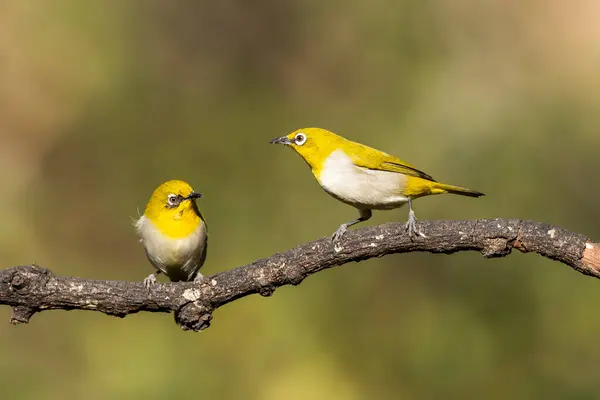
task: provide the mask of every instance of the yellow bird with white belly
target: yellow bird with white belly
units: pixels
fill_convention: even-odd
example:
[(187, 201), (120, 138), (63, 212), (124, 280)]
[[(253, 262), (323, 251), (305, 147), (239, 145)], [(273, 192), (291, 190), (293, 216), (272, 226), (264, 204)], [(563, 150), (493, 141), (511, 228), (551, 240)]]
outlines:
[(342, 224), (331, 237), (335, 241), (340, 240), (349, 227), (372, 217), (372, 210), (386, 210), (398, 208), (408, 203), (409, 207), (409, 214), (406, 228), (412, 238), (416, 234), (424, 237), (425, 235), (416, 228), (416, 218), (412, 205), (412, 200), (424, 196), (449, 193), (472, 197), (481, 197), (483, 193), (460, 187), (437, 182), (430, 176), (394, 156), (359, 143), (353, 142), (322, 128), (306, 128), (297, 130), (285, 136), (271, 140), (270, 143), (283, 144), (293, 148), (306, 162), (310, 167), (314, 176), (322, 188), (333, 197), (358, 209), (360, 216), (356, 219)]
[(196, 203), (196, 199), (203, 196), (194, 191), (188, 183), (178, 180), (170, 180), (160, 185), (153, 193), (149, 200), (144, 213), (134, 224), (140, 237), (140, 241), (151, 264), (156, 268), (157, 272), (144, 279), (145, 286), (149, 287), (156, 283), (156, 275), (162, 273), (168, 276), (171, 281), (184, 281), (199, 280), (204, 277), (199, 271), (206, 259), (207, 243), (207, 229), (205, 221)]

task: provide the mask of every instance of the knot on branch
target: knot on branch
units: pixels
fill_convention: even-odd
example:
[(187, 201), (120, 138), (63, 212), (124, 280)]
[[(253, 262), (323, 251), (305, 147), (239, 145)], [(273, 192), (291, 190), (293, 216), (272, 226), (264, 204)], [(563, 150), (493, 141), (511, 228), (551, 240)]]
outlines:
[(39, 309), (38, 307), (25, 305), (27, 302), (27, 297), (39, 293), (53, 274), (50, 270), (33, 265), (28, 266), (20, 266), (8, 269), (7, 273), (2, 275), (1, 282), (4, 290), (15, 295), (17, 300), (10, 318), (10, 323), (15, 324), (28, 323), (30, 319)]
[(190, 302), (179, 308), (175, 313), (175, 322), (184, 330), (201, 331), (208, 328), (212, 319), (212, 309), (198, 302)]
[(9, 285), (9, 290), (17, 293), (23, 295), (36, 290), (40, 286), (45, 285), (50, 277), (53, 275), (51, 271), (47, 269), (34, 265), (29, 266), (20, 266), (8, 269), (6, 274), (2, 276), (2, 283)]

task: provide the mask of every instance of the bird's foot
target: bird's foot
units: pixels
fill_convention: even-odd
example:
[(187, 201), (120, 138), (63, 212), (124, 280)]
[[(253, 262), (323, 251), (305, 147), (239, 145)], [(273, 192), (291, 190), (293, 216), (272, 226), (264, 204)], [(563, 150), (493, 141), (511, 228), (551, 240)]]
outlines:
[(343, 224), (332, 234), (331, 238), (334, 243), (338, 242), (342, 239), (343, 235), (347, 232), (347, 224)]
[(156, 284), (157, 280), (156, 278), (156, 274), (152, 274), (143, 280), (144, 287), (145, 286), (148, 290), (149, 289)]
[(417, 236), (419, 236), (424, 238), (428, 237), (420, 231), (417, 227), (417, 219), (413, 210), (410, 210), (409, 213), (408, 220), (405, 225), (405, 228), (408, 232), (410, 238), (413, 239)]

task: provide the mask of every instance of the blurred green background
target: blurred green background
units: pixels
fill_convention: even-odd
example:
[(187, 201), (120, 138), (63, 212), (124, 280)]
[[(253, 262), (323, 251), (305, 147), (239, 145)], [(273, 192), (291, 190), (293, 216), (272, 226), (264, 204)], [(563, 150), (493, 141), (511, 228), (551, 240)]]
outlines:
[[(304, 164), (290, 149), (268, 145), (269, 140), (301, 127), (318, 126), (397, 155), (440, 180), (485, 192), (487, 196), (478, 200), (445, 195), (418, 200), (414, 205), (421, 220), (515, 217), (545, 221), (599, 239), (600, 67), (599, 2), (550, 0), (430, 1), (164, 1), (15, 1), (2, 1), (0, 16), (0, 250), (4, 267), (36, 262), (58, 274), (100, 279), (141, 280), (152, 271), (130, 223), (156, 186), (167, 179), (185, 179), (206, 197), (199, 202), (208, 222), (210, 235), (205, 274), (214, 274), (334, 232), (338, 225), (357, 213), (323, 193)], [(425, 254), (395, 255), (323, 271), (294, 288), (280, 288), (272, 298), (246, 297), (215, 312), (212, 328), (202, 333), (181, 332), (170, 315), (145, 313), (119, 319), (92, 312), (46, 312), (35, 316), (29, 325), (9, 326), (9, 307), (0, 308), (0, 384), (4, 398), (42, 399), (115, 398), (148, 399), (330, 399), (599, 398), (600, 322), (595, 306), (600, 300), (600, 283), (539, 256), (515, 254), (503, 259), (485, 260), (476, 252), (449, 256)], [(369, 224), (405, 220), (407, 209), (377, 213)]]

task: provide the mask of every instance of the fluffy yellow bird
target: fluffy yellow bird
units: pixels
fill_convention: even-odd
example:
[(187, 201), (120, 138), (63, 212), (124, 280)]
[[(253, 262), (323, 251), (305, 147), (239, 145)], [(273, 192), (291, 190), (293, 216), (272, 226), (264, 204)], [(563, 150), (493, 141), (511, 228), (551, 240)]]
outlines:
[(425, 237), (416, 227), (417, 220), (412, 205), (412, 200), (423, 196), (447, 193), (479, 198), (483, 193), (460, 187), (437, 182), (429, 175), (393, 156), (378, 150), (346, 139), (324, 129), (316, 128), (306, 128), (297, 130), (285, 136), (271, 140), (270, 143), (283, 144), (293, 148), (306, 162), (310, 167), (314, 176), (325, 191), (335, 198), (358, 209), (360, 216), (356, 219), (342, 224), (331, 236), (334, 241), (340, 240), (349, 227), (372, 217), (372, 210), (386, 210), (398, 208), (408, 203), (409, 207), (409, 214), (406, 228), (411, 238), (416, 234)]
[(150, 287), (156, 283), (156, 275), (163, 273), (168, 276), (171, 281), (183, 281), (200, 280), (204, 277), (199, 271), (206, 259), (207, 243), (207, 229), (205, 221), (197, 205), (195, 200), (203, 196), (199, 193), (194, 192), (188, 183), (178, 180), (170, 180), (160, 185), (153, 193), (148, 202), (143, 215), (134, 224), (148, 259), (158, 271), (144, 279), (145, 286)]

